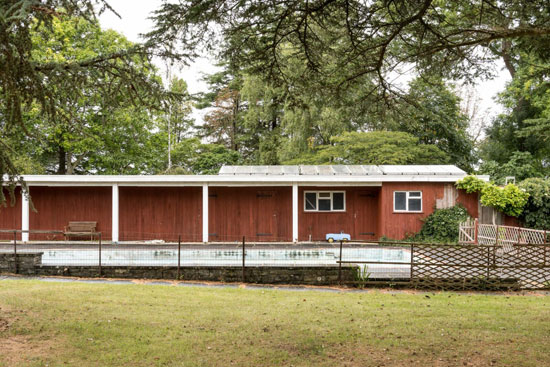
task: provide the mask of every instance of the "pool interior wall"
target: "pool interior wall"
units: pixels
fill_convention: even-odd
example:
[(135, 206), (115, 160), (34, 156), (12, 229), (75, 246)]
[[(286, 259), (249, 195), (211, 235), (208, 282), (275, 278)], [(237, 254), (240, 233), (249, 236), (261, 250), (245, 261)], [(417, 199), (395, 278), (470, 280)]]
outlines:
[[(257, 245), (245, 248), (245, 267), (338, 267), (339, 248), (327, 244), (321, 247), (315, 247), (306, 245), (281, 247)], [(404, 278), (410, 276), (410, 250), (406, 247), (384, 247), (373, 245), (362, 247), (343, 247), (342, 252), (342, 261), (361, 261), (380, 262), (380, 264), (361, 264), (345, 263), (344, 267), (362, 267), (363, 272), (371, 278)], [(101, 266), (108, 267), (173, 267), (178, 265), (178, 251), (177, 246), (126, 245), (122, 246), (107, 246), (102, 247), (101, 256)], [(97, 246), (83, 245), (54, 245), (43, 244), (39, 245), (20, 245), (17, 253), (31, 253), (39, 251), (42, 253), (40, 262), (42, 266), (72, 267), (99, 266), (99, 252)], [(179, 263), (181, 267), (243, 267), (243, 250), (237, 246), (202, 245), (204, 246), (186, 246), (181, 248)], [(9, 247), (1, 246), (0, 252), (8, 253), (12, 251)], [(393, 264), (383, 264), (388, 262)]]

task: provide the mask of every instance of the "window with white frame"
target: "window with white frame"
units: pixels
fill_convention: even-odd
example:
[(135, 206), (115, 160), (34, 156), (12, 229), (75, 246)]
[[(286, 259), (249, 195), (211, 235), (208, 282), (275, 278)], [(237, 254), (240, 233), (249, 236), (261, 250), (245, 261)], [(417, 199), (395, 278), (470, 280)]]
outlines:
[(304, 211), (345, 211), (345, 191), (304, 191)]
[(422, 212), (422, 191), (394, 191), (394, 212)]

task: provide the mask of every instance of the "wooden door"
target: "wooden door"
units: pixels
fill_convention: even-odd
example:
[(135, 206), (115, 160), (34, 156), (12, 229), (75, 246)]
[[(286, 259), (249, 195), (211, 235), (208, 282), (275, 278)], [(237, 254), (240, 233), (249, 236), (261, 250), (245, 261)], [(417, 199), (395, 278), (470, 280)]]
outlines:
[(276, 240), (277, 230), (277, 222), (278, 214), (276, 208), (276, 191), (272, 190), (259, 190), (256, 194), (256, 200), (257, 204), (254, 217), (255, 224), (254, 226), (256, 233), (257, 241), (271, 241)]
[(354, 218), (355, 236), (352, 235), (352, 239), (365, 240), (373, 240), (378, 239), (378, 235), (376, 232), (377, 228), (378, 202), (378, 191), (372, 190), (358, 190), (356, 193), (354, 203), (353, 202)]

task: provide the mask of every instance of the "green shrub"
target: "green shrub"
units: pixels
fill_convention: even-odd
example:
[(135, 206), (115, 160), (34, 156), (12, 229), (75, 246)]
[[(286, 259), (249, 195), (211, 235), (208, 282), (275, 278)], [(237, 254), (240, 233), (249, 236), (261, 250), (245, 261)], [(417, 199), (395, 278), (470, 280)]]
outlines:
[(550, 229), (550, 179), (534, 178), (529, 178), (519, 183), (520, 188), (529, 193), (529, 197), (527, 203), (521, 216), (521, 219), (524, 223), (526, 227), (546, 230)]
[(424, 242), (432, 242), (455, 243), (458, 241), (459, 229), (459, 224), (467, 220), (469, 217), (467, 210), (461, 205), (457, 205), (446, 209), (436, 209), (433, 213), (423, 220), (424, 223), (419, 233), (415, 237), (416, 240)]

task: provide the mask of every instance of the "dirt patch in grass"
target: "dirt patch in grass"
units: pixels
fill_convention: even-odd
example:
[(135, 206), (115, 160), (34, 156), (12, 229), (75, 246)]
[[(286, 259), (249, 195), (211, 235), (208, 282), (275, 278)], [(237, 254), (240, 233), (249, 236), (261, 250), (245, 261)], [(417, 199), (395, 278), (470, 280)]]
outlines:
[(20, 333), (20, 328), (26, 329), (32, 326), (32, 322), (29, 324), (28, 318), (31, 313), (24, 311), (1, 307), (0, 310), (0, 366), (5, 367), (33, 365), (44, 365), (44, 362), (53, 360), (58, 353), (62, 350), (63, 342), (58, 338), (54, 339), (39, 333), (32, 335), (25, 335)]
[(401, 367), (420, 366), (448, 367), (460, 366), (481, 367), (496, 366), (500, 365), (497, 353), (487, 353), (474, 350), (467, 355), (461, 355), (457, 353), (444, 355), (438, 351), (417, 350), (406, 348), (384, 348), (382, 349), (367, 345), (355, 345), (349, 346), (345, 345), (343, 346), (331, 348), (330, 352), (326, 353), (326, 357), (332, 360), (340, 366), (358, 367), (367, 366)]
[(40, 361), (51, 360), (56, 354), (56, 352), (59, 348), (58, 341), (48, 340), (32, 340), (28, 337), (19, 335), (5, 338), (0, 338), (0, 344), (2, 347), (2, 351), (0, 355), (0, 365), (8, 367), (23, 366), (27, 364), (36, 363)]
[(4, 332), (8, 330), (9, 326), (9, 323), (7, 319), (0, 317), (0, 332)]

